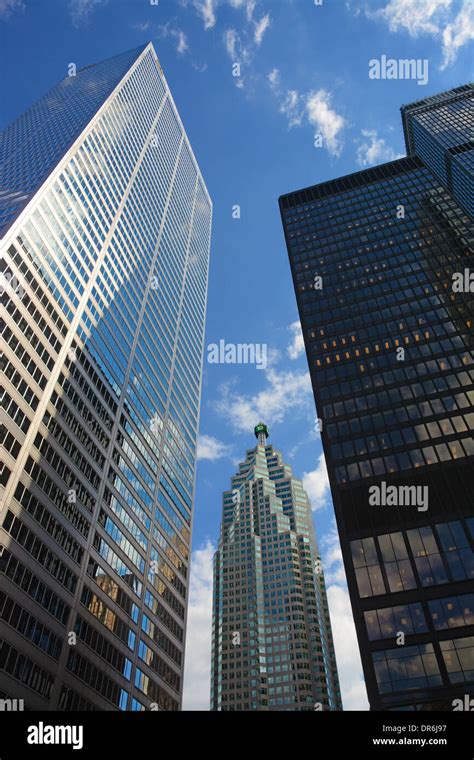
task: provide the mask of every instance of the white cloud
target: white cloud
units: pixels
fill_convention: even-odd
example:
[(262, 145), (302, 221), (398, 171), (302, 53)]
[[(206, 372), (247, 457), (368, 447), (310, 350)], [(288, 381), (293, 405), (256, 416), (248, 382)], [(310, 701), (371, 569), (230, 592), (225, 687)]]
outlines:
[(259, 22), (256, 22), (254, 33), (254, 41), (257, 46), (261, 44), (264, 35), (266, 31), (269, 27), (271, 22), (270, 19), (270, 13), (267, 13), (261, 18)]
[(69, 7), (68, 5), (71, 21), (75, 27), (80, 27), (85, 25), (89, 22), (90, 16), (97, 7), (108, 4), (108, 0), (69, 0)]
[(237, 55), (237, 45), (239, 41), (239, 36), (235, 29), (227, 29), (224, 35), (225, 46), (228, 54), (232, 61), (236, 61)]
[(309, 372), (280, 372), (270, 366), (265, 372), (266, 388), (253, 396), (241, 394), (235, 391), (233, 384), (226, 384), (220, 387), (221, 396), (214, 404), (216, 411), (229, 420), (237, 432), (249, 433), (261, 418), (268, 425), (282, 422), (288, 414), (307, 408), (312, 400), (312, 392)]
[(330, 531), (322, 537), (321, 543), (321, 549), (325, 580), (327, 586), (334, 584), (339, 584), (346, 585), (346, 577), (342, 557), (342, 551), (340, 545), (338, 533), (336, 524), (334, 520)]
[(356, 155), (358, 164), (363, 167), (369, 166), (380, 163), (394, 160), (401, 157), (401, 154), (396, 154), (394, 150), (386, 144), (385, 140), (379, 137), (376, 130), (361, 130), (361, 136), (366, 139), (358, 146)]
[(311, 502), (312, 510), (315, 511), (323, 509), (327, 506), (330, 492), (330, 487), (328, 477), (326, 462), (322, 452), (317, 461), (317, 465), (315, 469), (309, 472), (304, 472), (302, 480), (304, 489), (305, 489)]
[(297, 320), (290, 325), (288, 329), (292, 334), (292, 342), (288, 345), (287, 352), (291, 359), (296, 359), (304, 353), (304, 344), (303, 335), (300, 322)]
[(450, 8), (452, 0), (390, 0), (385, 7), (375, 10), (367, 9), (366, 13), (369, 18), (382, 19), (388, 24), (390, 31), (395, 32), (406, 29), (412, 38), (424, 33), (435, 34), (439, 33), (441, 16)]
[(287, 119), (289, 127), (300, 126), (303, 120), (303, 114), (300, 105), (300, 96), (297, 90), (288, 90), (285, 98), (280, 105), (279, 112), (284, 114)]
[(9, 19), (14, 12), (18, 10), (24, 10), (25, 6), (23, 0), (0, 0), (0, 20), (5, 20)]
[(454, 63), (461, 48), (474, 38), (474, 5), (472, 0), (462, 0), (462, 4), (448, 0), (390, 0), (383, 8), (373, 9), (369, 7), (365, 9), (365, 13), (368, 18), (384, 21), (392, 32), (406, 31), (413, 39), (423, 34), (430, 35), (441, 42), (443, 58), (441, 69), (445, 69)]
[(197, 460), (206, 460), (215, 461), (230, 455), (231, 449), (229, 445), (225, 444), (214, 437), (209, 435), (200, 435), (198, 440), (197, 451)]
[[(331, 105), (332, 95), (325, 88), (315, 91), (310, 91), (305, 94), (301, 94), (296, 90), (287, 90), (286, 96), (280, 103), (279, 111), (286, 116), (290, 128), (303, 125), (305, 119), (313, 127), (322, 138), (322, 143), (331, 155), (338, 157), (342, 149), (340, 134), (346, 125), (346, 121), (343, 116), (337, 113)], [(279, 92), (276, 87), (275, 92), (278, 96)]]
[(345, 710), (368, 710), (369, 708), (351, 605), (346, 583), (346, 579), (337, 529), (335, 520), (329, 532), (321, 538), (322, 560), (327, 591), (330, 616), (343, 703)]
[(180, 55), (188, 50), (187, 38), (183, 31), (182, 30), (178, 30), (178, 38), (177, 51)]
[(256, 0), (247, 0), (246, 3), (246, 16), (248, 21), (252, 20), (254, 9), (255, 11), (256, 4)]
[(216, 15), (215, 13), (217, 5), (217, 0), (193, 0), (193, 4), (198, 14), (202, 18), (204, 25), (204, 29), (207, 30), (213, 28), (216, 23)]
[(309, 122), (316, 128), (323, 138), (323, 143), (328, 150), (332, 155), (339, 156), (342, 147), (338, 137), (346, 123), (344, 118), (331, 107), (331, 94), (323, 89), (309, 93), (306, 100), (306, 108)]
[(443, 41), (443, 62), (441, 66), (443, 70), (456, 61), (458, 52), (465, 44), (474, 39), (474, 3), (470, 0), (465, 0), (459, 14), (444, 28), (442, 37)]
[(158, 27), (158, 34), (160, 38), (173, 38), (176, 42), (176, 51), (180, 56), (189, 50), (186, 34), (172, 22), (168, 21), (167, 23)]
[(190, 575), (185, 662), (183, 692), (183, 710), (210, 710), (210, 682), (211, 660), (212, 618), (213, 555), (216, 547), (208, 540), (201, 548), (193, 552), (192, 557)]
[(267, 75), (267, 79), (271, 88), (273, 89), (277, 89), (279, 85), (280, 81), (280, 73), (278, 69), (277, 68), (273, 68)]
[(150, 28), (150, 23), (151, 22), (147, 21), (145, 22), (141, 22), (133, 24), (132, 23), (132, 28), (141, 32), (144, 32)]
[(349, 596), (347, 589), (339, 585), (330, 585), (327, 589), (328, 602), (339, 677), (344, 709), (349, 710), (368, 710), (369, 708), (359, 651)]

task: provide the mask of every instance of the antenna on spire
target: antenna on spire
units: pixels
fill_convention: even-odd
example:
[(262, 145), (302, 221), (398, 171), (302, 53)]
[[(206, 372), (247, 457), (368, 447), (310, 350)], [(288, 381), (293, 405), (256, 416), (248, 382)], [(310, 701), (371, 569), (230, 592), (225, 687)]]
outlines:
[(266, 440), (269, 436), (269, 432), (267, 426), (262, 422), (260, 422), (255, 426), (254, 431), (255, 435), (258, 440), (258, 445), (266, 446)]

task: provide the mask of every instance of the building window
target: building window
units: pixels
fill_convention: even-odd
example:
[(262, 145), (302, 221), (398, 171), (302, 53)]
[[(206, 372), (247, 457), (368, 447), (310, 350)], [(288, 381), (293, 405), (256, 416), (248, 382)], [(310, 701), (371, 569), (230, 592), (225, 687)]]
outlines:
[(395, 638), (400, 631), (408, 635), (425, 632), (428, 630), (422, 607), (420, 603), (409, 604), (367, 611), (364, 614), (369, 639), (370, 641), (389, 638)]
[(363, 598), (382, 594), (386, 593), (373, 537), (351, 542), (351, 549), (359, 592), (359, 596)]
[(440, 646), (450, 682), (453, 683), (474, 682), (474, 637), (466, 637), (453, 640), (449, 640), (440, 642)]
[(435, 630), (441, 630), (468, 625), (474, 625), (474, 594), (464, 594), (466, 595), (455, 596), (433, 600), (428, 602), (429, 609)]
[(417, 529), (413, 529), (406, 532), (415, 559), (415, 563), (422, 586), (430, 586), (445, 583), (449, 581), (433, 532), (432, 528), (428, 527)]
[(378, 540), (388, 581), (390, 592), (405, 591), (416, 587), (416, 583), (403, 536), (401, 532), (379, 536)]
[(379, 693), (382, 694), (443, 685), (432, 643), (427, 645), (412, 646), (374, 652), (372, 656)]

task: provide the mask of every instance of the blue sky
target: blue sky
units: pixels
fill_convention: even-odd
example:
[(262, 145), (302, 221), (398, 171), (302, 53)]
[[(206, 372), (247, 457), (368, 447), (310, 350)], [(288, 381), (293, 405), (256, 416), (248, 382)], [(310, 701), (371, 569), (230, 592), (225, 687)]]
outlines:
[[(5, 74), (0, 85), (0, 124), (2, 128), (65, 75), (70, 62), (80, 67), (152, 40), (215, 205), (214, 210), (206, 343), (265, 344), (268, 352), (267, 366), (210, 364), (205, 356), (193, 546), (193, 560), (184, 707), (208, 709), (209, 688), (211, 561), (219, 530), (222, 493), (246, 449), (254, 445), (253, 427), (261, 418), (270, 426), (271, 440), (304, 481), (312, 501), (318, 535), (323, 552), (345, 709), (367, 708), (319, 437), (315, 430), (315, 414), (277, 203), (280, 194), (342, 175), (404, 154), (399, 106), (472, 79), (472, 40), (474, 36), (474, 3), (469, 0), (366, 0), (277, 0), (157, 0), (81, 0), (0, 0), (0, 37), (2, 70)], [(415, 79), (369, 79), (370, 59), (392, 58), (428, 61), (428, 81), (424, 86)]]

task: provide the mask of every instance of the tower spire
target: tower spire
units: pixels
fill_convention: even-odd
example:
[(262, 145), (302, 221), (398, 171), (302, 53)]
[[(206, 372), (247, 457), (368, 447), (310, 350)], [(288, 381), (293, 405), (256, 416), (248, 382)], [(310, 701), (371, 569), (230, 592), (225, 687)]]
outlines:
[(266, 440), (269, 436), (269, 432), (267, 426), (262, 422), (260, 422), (255, 426), (254, 431), (255, 435), (258, 441), (258, 445), (266, 446)]

